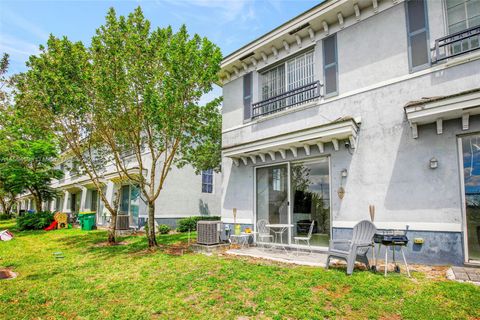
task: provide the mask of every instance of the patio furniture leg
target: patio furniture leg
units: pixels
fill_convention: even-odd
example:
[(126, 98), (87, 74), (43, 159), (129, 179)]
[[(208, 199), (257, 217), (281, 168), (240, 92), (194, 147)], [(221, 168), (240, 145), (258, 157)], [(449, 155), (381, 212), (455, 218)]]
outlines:
[(314, 253), (313, 252), (310, 244), (310, 240), (307, 240), (308, 248), (309, 246), (310, 254)]
[(355, 264), (356, 251), (356, 247), (354, 250), (352, 250), (348, 256), (347, 261), (347, 275), (351, 275), (353, 272)]
[(295, 243), (297, 247), (297, 251), (296, 249), (297, 252), (296, 253), (298, 257), (299, 253), (299, 243), (298, 239), (295, 239)]
[(373, 267), (374, 265), (376, 269), (377, 264), (376, 261), (375, 249), (375, 245), (373, 242), (372, 247), (373, 247), (372, 250), (372, 256), (373, 264), (372, 269)]
[(409, 269), (405, 256), (403, 248), (403, 246), (401, 246), (401, 250), (403, 259), (406, 269), (408, 277), (411, 277), (409, 270)]
[(384, 275), (387, 276), (388, 262), (388, 248), (389, 247), (385, 246), (385, 268)]

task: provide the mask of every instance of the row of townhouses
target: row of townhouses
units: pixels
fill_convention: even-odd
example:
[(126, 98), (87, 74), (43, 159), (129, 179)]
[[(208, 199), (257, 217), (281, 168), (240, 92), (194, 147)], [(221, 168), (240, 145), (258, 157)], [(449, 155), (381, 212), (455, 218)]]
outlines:
[(378, 228), (409, 230), (408, 260), (425, 263), (458, 264), (480, 260), (480, 103), (480, 0), (327, 0), (226, 56), (222, 63), (223, 104), (222, 221), (254, 227), (259, 220), (294, 225), (284, 235), (283, 242), (294, 247), (293, 237), (306, 233), (312, 220), (316, 222), (311, 244), (323, 250), (331, 238), (348, 239), (356, 222), (371, 219), (369, 207), (374, 206), (374, 222)]
[[(408, 230), (409, 244), (406, 257), (413, 262), (437, 264), (461, 264), (480, 261), (480, 49), (480, 0), (326, 0), (225, 57), (221, 65), (220, 84), (223, 88), (222, 175), (208, 171), (196, 176), (192, 168), (174, 169), (169, 176), (165, 188), (157, 202), (156, 216), (159, 223), (175, 224), (177, 218), (194, 215), (221, 215), (223, 222), (255, 228), (258, 220), (294, 225), (283, 235), (282, 242), (294, 248), (293, 237), (306, 233), (314, 220), (312, 246), (318, 250), (325, 250), (331, 238), (350, 238), (352, 227), (359, 221), (372, 219), (378, 228)], [(52, 185), (63, 194), (48, 207), (63, 212), (96, 211), (98, 224), (106, 223), (109, 217), (87, 176), (70, 175), (67, 169), (65, 177)], [(136, 186), (121, 180), (112, 168), (104, 170), (106, 195), (111, 198), (116, 190), (121, 192), (121, 210), (131, 226), (142, 226), (146, 219), (146, 206)], [(25, 198), (21, 203), (23, 209), (31, 209), (31, 201)]]
[[(220, 197), (221, 175), (211, 170), (206, 170), (197, 175), (191, 166), (186, 166), (180, 169), (174, 167), (168, 176), (164, 184), (164, 188), (155, 203), (155, 219), (158, 224), (165, 224), (175, 228), (178, 219), (193, 216), (218, 216), (220, 211)], [(79, 173), (78, 164), (73, 158), (66, 158), (56, 167), (64, 172), (63, 178), (53, 181), (52, 186), (58, 193), (56, 199), (43, 204), (42, 210), (61, 212), (75, 215), (81, 212), (95, 212), (97, 226), (108, 226), (110, 221), (110, 214), (102, 202), (95, 186), (86, 174)], [(138, 186), (119, 175), (113, 163), (104, 168), (101, 173), (103, 180), (103, 192), (111, 204), (117, 194), (120, 198), (119, 205), (119, 214), (117, 218), (117, 228), (121, 230), (141, 228), (146, 225), (148, 214), (148, 206)], [(21, 197), (17, 207), (17, 211), (36, 211), (34, 199), (30, 194), (26, 194)], [(129, 156), (124, 162), (131, 176), (140, 173), (133, 156)], [(150, 159), (147, 152), (144, 156), (143, 163), (148, 167)], [(161, 173), (161, 165), (157, 173), (157, 178)]]

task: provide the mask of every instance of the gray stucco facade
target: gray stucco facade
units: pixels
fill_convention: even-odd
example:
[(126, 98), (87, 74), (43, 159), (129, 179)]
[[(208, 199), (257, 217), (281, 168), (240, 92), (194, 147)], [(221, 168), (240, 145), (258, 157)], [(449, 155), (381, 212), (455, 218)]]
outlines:
[[(352, 227), (360, 220), (370, 219), (368, 205), (374, 205), (376, 210), (374, 222), (379, 229), (408, 229), (408, 238), (424, 238), (425, 242), (421, 245), (408, 244), (407, 257), (411, 262), (438, 264), (461, 264), (467, 260), (465, 245), (464, 193), (459, 140), (463, 135), (480, 133), (480, 117), (474, 114), (469, 117), (468, 130), (463, 127), (462, 117), (447, 118), (441, 122), (441, 135), (435, 121), (418, 124), (418, 138), (412, 131), (412, 121), (406, 114), (404, 107), (410, 102), (426, 97), (448, 96), (480, 87), (480, 49), (443, 63), (431, 64), (422, 70), (411, 73), (406, 28), (406, 6), (404, 2), (381, 1), (376, 13), (372, 7), (362, 8), (360, 18), (344, 13), (343, 27), (331, 20), (341, 8), (317, 7), (317, 18), (307, 18), (307, 14), (288, 22), (272, 32), (225, 58), (223, 69), (228, 74), (232, 65), (242, 70), (237, 76), (233, 73), (224, 79), (223, 138), (224, 156), (222, 162), (222, 220), (233, 224), (233, 208), (237, 210), (236, 223), (254, 225), (256, 221), (255, 169), (259, 167), (282, 163), (292, 163), (321, 157), (329, 160), (331, 238), (348, 237)], [(251, 71), (253, 75), (253, 103), (261, 100), (260, 85), (262, 72), (283, 59), (287, 59), (309, 46), (314, 50), (315, 79), (323, 81), (322, 39), (326, 37), (325, 30), (316, 28), (313, 41), (305, 32), (299, 48), (288, 31), (298, 25), (309, 23), (312, 28), (319, 25), (323, 18), (328, 22), (328, 35), (336, 34), (338, 51), (338, 94), (251, 120), (243, 120), (243, 86), (242, 75)], [(296, 152), (271, 147), (280, 140), (301, 131), (333, 123), (342, 118), (353, 118), (358, 124), (354, 149), (345, 148), (346, 139), (341, 139), (337, 151), (331, 142), (324, 144), (324, 150), (316, 147), (314, 141), (298, 141), (298, 145), (292, 144)], [(436, 39), (446, 35), (447, 25), (443, 0), (427, 2), (429, 47), (433, 47)], [(248, 51), (259, 52), (274, 44), (280, 49), (276, 58), (272, 53), (265, 62), (261, 60), (243, 72), (242, 65), (234, 60)], [(249, 145), (255, 146), (265, 140), (272, 149), (252, 152), (252, 161), (246, 150)], [(282, 50), (279, 38), (290, 42), (289, 50)], [(436, 170), (429, 167), (432, 157), (439, 161)], [(341, 187), (344, 191), (343, 199), (337, 194)], [(301, 148), (301, 143), (311, 144), (307, 149)], [(275, 160), (268, 156), (268, 151), (274, 152)], [(284, 159), (278, 151), (286, 152)], [(236, 154), (230, 150), (240, 150)]]

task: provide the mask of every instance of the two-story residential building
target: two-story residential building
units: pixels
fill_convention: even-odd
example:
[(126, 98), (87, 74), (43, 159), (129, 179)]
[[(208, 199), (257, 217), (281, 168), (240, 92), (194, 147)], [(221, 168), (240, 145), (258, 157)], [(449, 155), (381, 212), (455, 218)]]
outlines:
[(408, 229), (407, 259), (413, 262), (439, 264), (458, 264), (480, 262), (480, 0), (326, 0), (223, 58), (221, 75), (223, 92), (222, 220), (227, 223), (237, 223), (255, 228), (258, 220), (294, 225), (283, 234), (283, 242), (295, 247), (293, 237), (306, 234), (311, 223), (315, 221), (311, 244), (319, 250), (325, 249), (330, 238), (349, 238), (353, 226), (362, 219), (371, 220), (369, 206), (375, 206), (374, 222), (379, 229)]
[[(178, 219), (193, 216), (220, 216), (221, 174), (208, 169), (197, 174), (192, 166), (185, 166), (180, 169), (173, 167), (168, 175), (161, 193), (155, 204), (155, 219), (158, 224), (165, 224), (175, 228)], [(81, 212), (96, 212), (96, 225), (107, 226), (110, 222), (110, 213), (105, 207), (95, 186), (86, 174), (81, 174), (74, 157), (64, 155), (58, 166), (64, 173), (64, 178), (53, 181), (51, 186), (58, 192), (57, 199), (44, 203), (42, 209), (70, 214), (77, 214)], [(120, 196), (119, 213), (117, 217), (117, 228), (123, 230), (133, 228), (137, 229), (145, 226), (148, 216), (148, 207), (139, 187), (131, 182), (120, 176), (114, 164), (110, 164), (98, 170), (102, 177), (103, 191), (111, 205), (116, 194)], [(32, 195), (26, 194), (19, 199), (17, 210), (36, 210)], [(131, 175), (140, 174), (135, 158), (132, 154), (126, 157), (125, 162)], [(143, 161), (145, 165), (149, 167), (150, 158), (147, 152)], [(161, 173), (162, 165), (158, 169), (157, 178)], [(145, 176), (149, 173), (143, 172)]]

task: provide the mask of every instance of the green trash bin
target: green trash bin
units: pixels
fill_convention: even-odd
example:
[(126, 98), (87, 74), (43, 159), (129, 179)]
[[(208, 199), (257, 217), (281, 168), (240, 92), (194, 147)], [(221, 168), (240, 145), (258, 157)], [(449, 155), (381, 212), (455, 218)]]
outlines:
[(81, 230), (85, 230), (90, 231), (88, 230), (93, 230), (95, 226), (95, 215), (97, 215), (93, 212), (86, 212), (84, 213), (80, 213), (78, 217), (81, 228)]

